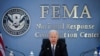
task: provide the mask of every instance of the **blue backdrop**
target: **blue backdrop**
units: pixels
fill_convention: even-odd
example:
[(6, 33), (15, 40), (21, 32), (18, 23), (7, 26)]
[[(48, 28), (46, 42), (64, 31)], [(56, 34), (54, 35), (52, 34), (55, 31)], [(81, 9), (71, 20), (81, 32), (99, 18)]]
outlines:
[[(94, 30), (83, 30), (77, 31), (69, 30), (69, 32), (75, 32), (80, 33), (81, 31), (90, 32), (95, 32), (100, 33), (100, 25), (99, 27), (100, 21), (100, 0), (0, 0), (0, 30), (2, 33), (5, 45), (9, 47), (23, 52), (23, 54), (24, 52), (26, 56), (29, 56), (29, 52), (32, 50), (34, 52), (35, 56), (38, 56), (40, 51), (42, 42), (42, 38), (36, 38), (34, 35), (35, 32), (39, 31), (43, 32), (46, 30), (41, 31), (43, 30), (37, 30), (36, 28), (36, 24), (41, 23), (45, 24), (48, 23), (63, 23), (68, 24), (66, 23), (75, 24), (94, 24), (96, 26)], [(19, 7), (27, 11), (30, 17), (30, 20), (31, 22), (29, 30), (24, 35), (20, 36), (12, 36), (6, 33), (3, 28), (2, 25), (2, 18), (4, 14), (8, 9), (9, 9), (15, 7)], [(50, 16), (52, 15), (48, 14), (50, 15), (45, 19), (42, 19), (40, 18), (41, 14), (41, 10), (40, 5), (42, 4), (47, 4), (51, 5), (54, 4), (58, 4), (63, 5), (61, 4), (66, 4), (70, 10), (71, 10), (74, 5), (77, 4), (78, 4), (79, 8), (78, 9), (79, 16), (80, 15), (84, 5), (86, 5), (84, 4), (88, 5), (89, 11), (91, 11), (92, 18), (89, 20), (85, 18), (76, 20), (74, 19), (64, 19), (52, 20)], [(81, 52), (94, 48), (100, 45), (100, 39), (98, 38), (80, 38), (78, 35), (78, 38), (66, 38), (67, 47), (69, 56), (79, 56)], [(60, 32), (68, 32), (68, 31), (64, 29), (65, 30), (57, 30)], [(50, 12), (52, 12), (51, 10)]]

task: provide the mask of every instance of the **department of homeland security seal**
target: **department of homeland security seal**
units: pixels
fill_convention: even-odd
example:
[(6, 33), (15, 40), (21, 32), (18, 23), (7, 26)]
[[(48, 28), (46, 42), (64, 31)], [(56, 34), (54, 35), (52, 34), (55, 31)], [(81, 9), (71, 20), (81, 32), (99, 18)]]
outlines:
[(8, 10), (4, 15), (2, 21), (2, 25), (5, 31), (9, 34), (13, 36), (18, 36), (23, 35), (26, 31), (27, 33), (27, 31), (29, 28), (30, 22), (29, 17), (25, 10), (24, 10), (20, 8), (12, 8)]

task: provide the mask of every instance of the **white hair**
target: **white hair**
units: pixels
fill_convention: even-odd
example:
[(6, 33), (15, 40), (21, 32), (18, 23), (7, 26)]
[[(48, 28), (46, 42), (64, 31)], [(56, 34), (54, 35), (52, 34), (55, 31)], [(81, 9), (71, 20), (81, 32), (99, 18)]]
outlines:
[(57, 30), (50, 30), (49, 33), (55, 32), (58, 33)]

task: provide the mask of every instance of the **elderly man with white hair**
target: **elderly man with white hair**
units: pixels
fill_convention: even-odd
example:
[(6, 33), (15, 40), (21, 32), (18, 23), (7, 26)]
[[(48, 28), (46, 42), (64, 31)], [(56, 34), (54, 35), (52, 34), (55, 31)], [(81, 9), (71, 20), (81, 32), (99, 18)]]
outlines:
[(49, 38), (47, 39), (46, 43), (43, 43), (41, 49), (39, 56), (68, 56), (66, 44), (62, 41), (59, 40), (59, 33), (55, 30), (50, 30), (49, 34)]

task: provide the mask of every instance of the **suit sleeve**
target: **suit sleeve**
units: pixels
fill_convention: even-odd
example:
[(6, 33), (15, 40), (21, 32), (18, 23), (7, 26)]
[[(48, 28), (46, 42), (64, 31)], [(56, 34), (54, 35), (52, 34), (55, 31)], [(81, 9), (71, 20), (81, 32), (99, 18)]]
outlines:
[(42, 44), (41, 49), (39, 56), (45, 56), (45, 44)]

